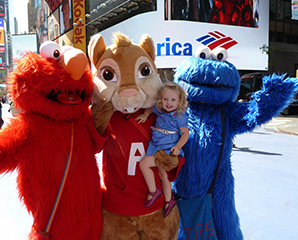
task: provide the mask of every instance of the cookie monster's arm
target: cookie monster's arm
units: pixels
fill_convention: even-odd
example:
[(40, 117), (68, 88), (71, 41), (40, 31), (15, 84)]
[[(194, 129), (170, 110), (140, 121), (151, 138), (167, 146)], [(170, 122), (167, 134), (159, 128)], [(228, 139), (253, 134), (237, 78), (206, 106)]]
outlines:
[(261, 90), (253, 94), (251, 101), (241, 103), (237, 102), (230, 105), (231, 109), (229, 110), (231, 126), (235, 130), (235, 134), (243, 133), (248, 131), (252, 131), (256, 127), (261, 125), (269, 121), (287, 106), (290, 102), (294, 93), (298, 88), (298, 78), (288, 78), (284, 79), (285, 75), (278, 75), (274, 74), (270, 76), (265, 76), (263, 79), (263, 86)]
[(24, 129), (24, 123), (18, 119), (12, 119), (9, 125), (4, 128), (0, 131), (0, 174), (4, 173), (5, 172), (13, 171), (17, 166), (18, 165), (18, 161), (20, 158), (15, 156), (21, 151), (22, 146), (28, 141), (28, 137), (27, 130)]

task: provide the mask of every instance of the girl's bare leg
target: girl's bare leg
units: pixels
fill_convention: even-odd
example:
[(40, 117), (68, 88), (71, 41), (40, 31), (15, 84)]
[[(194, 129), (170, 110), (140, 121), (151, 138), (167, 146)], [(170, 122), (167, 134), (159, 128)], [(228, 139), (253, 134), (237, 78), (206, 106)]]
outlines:
[[(156, 186), (155, 182), (154, 173), (151, 168), (156, 166), (155, 161), (155, 157), (153, 156), (145, 156), (140, 162), (139, 166), (142, 172), (148, 187), (150, 193), (151, 192), (155, 192), (156, 190)], [(149, 200), (153, 197), (150, 195), (148, 195), (147, 199)]]
[[(159, 177), (162, 183), (163, 192), (165, 197), (165, 201), (168, 202), (171, 200), (172, 196), (172, 190), (170, 180), (169, 182), (168, 177), (166, 171), (163, 169), (158, 167), (158, 171)], [(165, 207), (167, 207), (166, 205)]]

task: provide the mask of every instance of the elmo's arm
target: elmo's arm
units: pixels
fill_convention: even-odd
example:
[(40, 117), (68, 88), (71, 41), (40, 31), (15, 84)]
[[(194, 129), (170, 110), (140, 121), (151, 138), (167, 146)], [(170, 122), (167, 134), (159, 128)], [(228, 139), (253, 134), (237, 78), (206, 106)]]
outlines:
[(10, 124), (6, 127), (1, 130), (0, 133), (0, 174), (7, 172), (12, 171), (17, 167), (19, 158), (17, 156), (21, 149), (24, 145), (28, 139), (28, 132), (24, 126), (25, 124), (19, 119), (12, 119)]

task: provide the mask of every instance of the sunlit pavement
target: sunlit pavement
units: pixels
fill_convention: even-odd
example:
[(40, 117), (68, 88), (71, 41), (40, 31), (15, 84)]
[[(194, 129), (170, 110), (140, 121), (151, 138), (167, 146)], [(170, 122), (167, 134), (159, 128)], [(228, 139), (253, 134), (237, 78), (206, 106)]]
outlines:
[(4, 124), (7, 124), (10, 120), (12, 116), (10, 112), (8, 112), (8, 111), (10, 107), (8, 103), (3, 104), (2, 102), (2, 117), (4, 121)]
[[(17, 171), (13, 171), (15, 172), (0, 175), (0, 210), (0, 239), (7, 240), (23, 240), (27, 239), (33, 222), (32, 217), (28, 213), (25, 206), (21, 202), (18, 197), (17, 185), (16, 183)], [(9, 108), (9, 104), (2, 104), (2, 117), (4, 121), (4, 127), (9, 123), (12, 116), (10, 112), (8, 112)]]
[(298, 135), (298, 114), (295, 115), (283, 116), (276, 117), (272, 119), (269, 123), (265, 125), (265, 128), (266, 130), (273, 129), (277, 132), (282, 133), (297, 135)]
[[(298, 231), (297, 227), (298, 200), (296, 181), (298, 175), (297, 162), (297, 150), (298, 152), (297, 137), (291, 133), (297, 133), (298, 125), (298, 116), (276, 117), (262, 128), (257, 130), (252, 133), (240, 135), (236, 137), (232, 155), (233, 172), (235, 177), (235, 193), (236, 203), (244, 236), (246, 240), (261, 240), (265, 239), (276, 240), (282, 239), (293, 240), (297, 239)], [(18, 197), (16, 184), (17, 170), (12, 173), (0, 175), (0, 240), (25, 240), (29, 234), (33, 220)], [(9, 123), (12, 116), (8, 111), (10, 105), (4, 104), (2, 110), (5, 124)], [(292, 134), (278, 134), (277, 131), (287, 131)], [(100, 163), (100, 156), (98, 160)]]

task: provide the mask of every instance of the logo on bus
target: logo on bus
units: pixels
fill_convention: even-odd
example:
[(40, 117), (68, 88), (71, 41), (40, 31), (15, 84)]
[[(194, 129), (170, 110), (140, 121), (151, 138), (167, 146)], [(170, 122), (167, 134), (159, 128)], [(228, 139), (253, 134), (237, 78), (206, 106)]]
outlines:
[[(189, 42), (182, 43), (177, 41), (178, 42), (171, 42), (171, 41), (170, 37), (166, 37), (165, 42), (159, 43), (158, 42), (156, 46), (157, 52), (157, 56), (192, 56), (193, 54), (193, 48), (197, 49), (197, 46), (194, 46)], [(220, 47), (226, 49), (226, 50), (239, 43), (229, 36), (227, 36), (224, 34), (218, 31), (214, 31), (212, 32), (208, 32), (207, 34), (200, 37), (195, 40), (200, 43), (199, 44), (209, 47), (211, 51), (217, 47)]]

